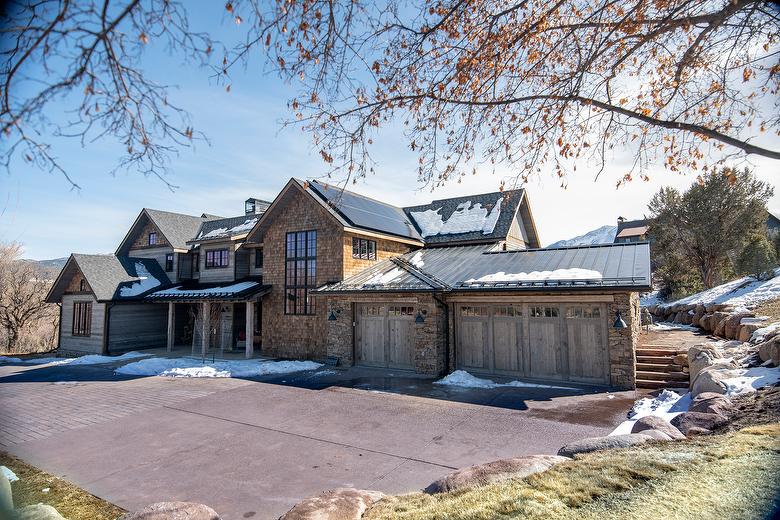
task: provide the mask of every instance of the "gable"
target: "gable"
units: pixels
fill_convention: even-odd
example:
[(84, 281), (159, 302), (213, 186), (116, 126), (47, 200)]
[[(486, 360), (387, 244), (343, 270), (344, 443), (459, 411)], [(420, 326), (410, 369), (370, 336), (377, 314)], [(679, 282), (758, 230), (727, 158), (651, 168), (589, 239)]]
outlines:
[[(158, 226), (147, 217), (145, 217), (146, 222), (143, 226), (138, 226), (133, 240), (128, 250), (129, 251), (136, 249), (171, 247), (171, 245)], [(157, 237), (155, 245), (149, 245), (149, 237), (150, 233), (156, 233)]]
[(48, 293), (45, 300), (48, 303), (59, 303), (64, 294), (80, 292), (80, 284), (81, 280), (86, 280), (86, 292), (94, 293), (88, 281), (72, 255), (71, 255), (66, 262)]

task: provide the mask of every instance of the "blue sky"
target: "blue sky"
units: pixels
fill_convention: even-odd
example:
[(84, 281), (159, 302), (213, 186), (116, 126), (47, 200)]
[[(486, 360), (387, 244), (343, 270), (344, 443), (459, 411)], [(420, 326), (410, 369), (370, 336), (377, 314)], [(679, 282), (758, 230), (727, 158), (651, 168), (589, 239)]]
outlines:
[[(172, 192), (160, 180), (134, 172), (109, 175), (118, 160), (116, 143), (101, 142), (82, 147), (77, 141), (57, 140), (55, 152), (82, 190), (73, 190), (60, 175), (46, 173), (17, 160), (9, 175), (0, 172), (0, 239), (23, 242), (26, 258), (43, 259), (65, 256), (72, 252), (112, 253), (143, 206), (192, 214), (205, 212), (227, 216), (242, 214), (244, 198), (252, 196), (271, 200), (290, 177), (320, 177), (326, 168), (307, 136), (294, 126), (283, 130), (279, 122), (290, 116), (286, 105), (292, 90), (274, 75), (262, 74), (262, 59), (255, 59), (248, 70), (239, 72), (233, 79), (231, 93), (210, 81), (208, 70), (182, 65), (181, 58), (151, 49), (145, 64), (160, 81), (179, 86), (170, 96), (191, 113), (195, 128), (205, 132), (211, 141), (185, 150), (171, 162), (169, 182), (180, 187)], [(616, 191), (614, 182), (624, 174), (629, 158), (617, 155), (606, 172), (594, 183), (595, 171), (582, 164), (564, 191), (550, 174), (543, 174), (527, 187), (543, 245), (608, 224), (614, 224), (617, 217), (641, 218), (651, 195), (665, 184), (683, 188), (693, 182), (693, 176), (671, 174), (660, 167), (651, 172), (651, 182), (636, 181)], [(402, 206), (453, 196), (496, 191), (502, 178), (484, 172), (431, 193), (416, 182), (416, 157), (409, 152), (401, 135), (391, 128), (375, 138), (376, 175), (348, 188)], [(780, 164), (769, 160), (753, 160), (757, 176), (776, 185)], [(220, 3), (194, 13), (193, 26), (222, 15)], [(226, 40), (236, 28), (226, 19), (215, 36)], [(780, 186), (769, 208), (780, 215)], [(55, 117), (64, 105), (51, 105)], [(780, 146), (777, 139), (764, 144)]]

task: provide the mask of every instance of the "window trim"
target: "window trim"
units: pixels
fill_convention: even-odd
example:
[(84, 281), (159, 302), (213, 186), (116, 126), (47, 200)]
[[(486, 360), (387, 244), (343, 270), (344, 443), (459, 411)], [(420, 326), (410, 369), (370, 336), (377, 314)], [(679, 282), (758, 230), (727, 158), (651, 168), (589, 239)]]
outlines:
[(91, 337), (92, 306), (92, 302), (86, 301), (74, 301), (73, 306), (72, 321), (71, 336), (80, 337)]
[(376, 241), (359, 237), (352, 237), (352, 258), (372, 261), (376, 261), (378, 259), (377, 252), (377, 245)]
[(173, 272), (174, 270), (174, 262), (175, 258), (174, 253), (166, 253), (165, 260), (165, 272)]
[[(230, 252), (228, 248), (221, 248), (219, 249), (211, 249), (205, 251), (205, 269), (217, 269), (228, 268), (230, 264)], [(213, 260), (216, 256), (218, 252), (218, 263)], [(212, 256), (212, 260), (210, 262), (209, 258), (210, 254)], [(223, 257), (224, 252), (224, 264), (222, 263)]]
[[(317, 311), (315, 300), (309, 293), (316, 288), (317, 268), (317, 230), (303, 230), (285, 233), (285, 247), (284, 314), (294, 316), (308, 316), (315, 315)], [(299, 271), (303, 273), (303, 283), (299, 283), (298, 276)], [(298, 295), (303, 298), (302, 306), (298, 301)], [(288, 276), (292, 273), (294, 279), (292, 284)], [(303, 251), (303, 256), (299, 255), (299, 250)], [(289, 256), (292, 247), (293, 256)], [(300, 242), (302, 236), (302, 245)]]
[(79, 283), (79, 292), (86, 292), (87, 290), (87, 286), (85, 278), (81, 278), (80, 282)]
[(158, 245), (157, 236), (157, 232), (149, 232), (147, 241), (147, 245), (152, 246)]

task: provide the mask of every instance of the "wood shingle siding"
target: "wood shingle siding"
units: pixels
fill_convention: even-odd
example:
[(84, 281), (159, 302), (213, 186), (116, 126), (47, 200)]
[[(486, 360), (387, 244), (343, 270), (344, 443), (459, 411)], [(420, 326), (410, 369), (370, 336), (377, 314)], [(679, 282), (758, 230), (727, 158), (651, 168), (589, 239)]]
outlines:
[[(105, 304), (97, 302), (93, 296), (85, 294), (73, 295), (68, 294), (62, 297), (62, 317), (60, 325), (60, 348), (71, 351), (101, 354), (103, 348)], [(92, 302), (91, 332), (89, 336), (72, 336), (74, 302)]]
[(140, 349), (165, 347), (167, 336), (167, 312), (168, 306), (164, 304), (156, 304), (140, 303), (138, 304), (117, 304), (112, 306), (108, 312), (109, 316), (109, 338), (108, 349), (110, 353)]

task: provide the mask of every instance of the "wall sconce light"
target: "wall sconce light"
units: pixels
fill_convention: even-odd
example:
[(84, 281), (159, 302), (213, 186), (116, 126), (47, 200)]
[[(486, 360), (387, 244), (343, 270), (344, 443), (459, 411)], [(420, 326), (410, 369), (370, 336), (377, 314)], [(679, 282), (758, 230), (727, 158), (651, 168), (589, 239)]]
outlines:
[(622, 329), (627, 328), (627, 325), (623, 319), (621, 315), (620, 311), (616, 311), (614, 324), (613, 325), (614, 328), (618, 329)]
[(416, 324), (420, 324), (424, 323), (425, 319), (422, 313), (418, 310), (418, 312), (415, 318), (415, 322)]
[(336, 314), (333, 309), (331, 309), (328, 316), (327, 320), (330, 321), (336, 321), (337, 317)]

